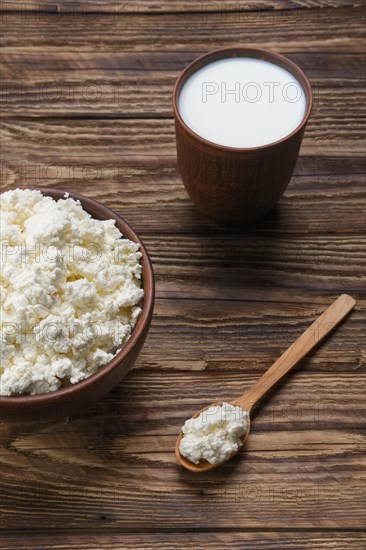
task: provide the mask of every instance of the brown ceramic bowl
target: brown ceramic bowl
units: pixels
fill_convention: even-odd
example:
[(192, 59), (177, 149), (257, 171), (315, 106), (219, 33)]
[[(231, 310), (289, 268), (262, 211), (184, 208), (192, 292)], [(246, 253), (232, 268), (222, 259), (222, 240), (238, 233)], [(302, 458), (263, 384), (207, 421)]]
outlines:
[[(102, 220), (111, 219), (116, 220), (116, 225), (124, 236), (140, 245), (144, 294), (144, 298), (141, 315), (134, 329), (130, 339), (122, 350), (107, 364), (94, 374), (79, 383), (45, 394), (30, 396), (0, 397), (0, 418), (20, 420), (53, 418), (65, 416), (82, 411), (86, 406), (102, 398), (121, 381), (132, 367), (145, 341), (152, 318), (154, 302), (154, 279), (152, 266), (148, 254), (142, 241), (127, 222), (111, 210), (92, 199), (70, 192), (70, 197), (80, 200), (83, 207), (94, 218)], [(61, 190), (40, 188), (41, 193), (57, 200), (63, 197), (66, 192)], [(33, 189), (37, 188), (27, 187)]]
[[(268, 50), (249, 47), (227, 47), (210, 52), (198, 58), (185, 68), (176, 81), (173, 93), (173, 107), (175, 122), (178, 165), (183, 182), (192, 200), (204, 216), (221, 225), (243, 225), (260, 217), (274, 207), (284, 192), (291, 179), (297, 160), (306, 124), (312, 108), (312, 91), (308, 79), (297, 65), (282, 55)], [(208, 64), (221, 59), (234, 57), (248, 57), (264, 60), (280, 66), (290, 72), (302, 86), (306, 97), (306, 111), (303, 119), (294, 131), (277, 141), (265, 145), (249, 148), (238, 148), (216, 144), (200, 136), (187, 126), (180, 115), (178, 106), (179, 94), (184, 84), (191, 75)]]

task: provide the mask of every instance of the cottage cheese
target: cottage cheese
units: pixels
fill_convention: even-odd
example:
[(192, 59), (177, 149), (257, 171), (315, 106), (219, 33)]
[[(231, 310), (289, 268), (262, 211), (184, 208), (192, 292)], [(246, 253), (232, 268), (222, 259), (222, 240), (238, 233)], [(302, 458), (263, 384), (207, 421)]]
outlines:
[(85, 379), (107, 363), (126, 344), (141, 312), (140, 304), (143, 297), (139, 245), (124, 238), (112, 220), (102, 221), (94, 219), (84, 210), (79, 202), (67, 197), (57, 201), (42, 195), (39, 191), (16, 189), (0, 195), (1, 270), (0, 275), (1, 335), (0, 395), (43, 394)]
[(180, 453), (193, 463), (197, 464), (201, 460), (205, 460), (213, 464), (218, 464), (225, 461), (239, 449), (242, 445), (241, 438), (245, 433), (247, 429), (247, 421), (248, 413), (241, 408), (224, 402), (222, 406), (214, 405), (204, 411), (196, 418), (192, 418), (186, 421), (182, 428), (183, 436), (180, 442)]

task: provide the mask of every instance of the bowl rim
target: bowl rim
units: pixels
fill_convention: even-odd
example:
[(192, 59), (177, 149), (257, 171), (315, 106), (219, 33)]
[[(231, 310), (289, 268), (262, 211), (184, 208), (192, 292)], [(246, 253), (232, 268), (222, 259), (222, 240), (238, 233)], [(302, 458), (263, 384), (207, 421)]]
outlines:
[[(246, 45), (238, 45), (234, 46), (227, 46), (212, 50), (205, 53), (194, 59), (183, 69), (176, 79), (172, 95), (173, 112), (175, 121), (191, 138), (202, 145), (208, 146), (219, 151), (228, 151), (238, 153), (248, 152), (250, 153), (270, 149), (285, 142), (304, 129), (307, 123), (311, 113), (313, 104), (313, 95), (311, 86), (308, 78), (300, 67), (293, 61), (284, 55), (272, 50)], [(222, 59), (231, 58), (239, 58), (246, 57), (258, 59), (272, 63), (285, 69), (293, 75), (300, 83), (306, 96), (306, 107), (304, 115), (298, 126), (289, 133), (275, 141), (261, 145), (250, 147), (234, 147), (216, 143), (202, 136), (189, 127), (184, 121), (180, 113), (178, 104), (181, 90), (187, 79), (200, 69), (211, 63)]]
[(92, 208), (100, 214), (101, 220), (108, 219), (114, 219), (118, 228), (125, 237), (139, 244), (142, 255), (141, 261), (144, 296), (141, 314), (126, 345), (107, 364), (103, 366), (95, 373), (83, 380), (67, 387), (43, 394), (32, 395), (0, 396), (0, 405), (8, 408), (23, 405), (40, 405), (46, 403), (60, 401), (92, 386), (118, 366), (133, 351), (144, 332), (148, 328), (153, 311), (155, 286), (153, 268), (147, 251), (143, 242), (131, 226), (124, 219), (111, 209), (95, 200), (72, 191), (62, 190), (50, 187), (20, 186), (10, 186), (0, 192), (0, 196), (7, 191), (18, 189), (23, 190), (27, 189), (40, 191), (44, 196), (50, 196), (56, 200), (65, 198), (65, 194), (70, 198), (80, 201), (83, 208), (94, 217), (87, 208)]

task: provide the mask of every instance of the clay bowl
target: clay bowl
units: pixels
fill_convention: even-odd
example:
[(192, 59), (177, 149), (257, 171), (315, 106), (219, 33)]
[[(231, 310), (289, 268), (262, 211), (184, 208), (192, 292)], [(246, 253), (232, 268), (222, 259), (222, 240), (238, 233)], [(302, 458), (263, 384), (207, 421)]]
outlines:
[[(80, 200), (83, 208), (95, 218), (100, 220), (111, 219), (116, 220), (116, 225), (124, 236), (140, 245), (144, 295), (141, 315), (134, 329), (130, 339), (122, 350), (108, 363), (97, 372), (79, 383), (45, 394), (30, 396), (0, 397), (0, 418), (10, 420), (44, 419), (62, 417), (81, 412), (89, 405), (100, 399), (113, 389), (127, 374), (136, 360), (147, 336), (152, 318), (154, 302), (154, 279), (152, 265), (144, 245), (131, 226), (113, 211), (92, 199), (70, 192), (70, 197)], [(50, 196), (57, 200), (63, 197), (66, 192), (56, 189), (44, 188), (39, 190), (43, 195)], [(27, 188), (38, 189), (34, 187)]]

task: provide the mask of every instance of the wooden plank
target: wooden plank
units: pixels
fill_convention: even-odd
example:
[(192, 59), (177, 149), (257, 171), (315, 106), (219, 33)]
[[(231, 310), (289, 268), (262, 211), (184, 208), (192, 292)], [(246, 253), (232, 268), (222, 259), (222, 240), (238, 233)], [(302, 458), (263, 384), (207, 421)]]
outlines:
[[(291, 518), (291, 528), (314, 528), (314, 508), (316, 508), (318, 528), (362, 529), (364, 520), (363, 507), (364, 471), (363, 434), (364, 392), (359, 374), (340, 376), (296, 374), (256, 416), (248, 445), (237, 458), (212, 474), (194, 476), (181, 470), (174, 459), (173, 447), (177, 431), (184, 418), (212, 398), (233, 394), (242, 381), (240, 376), (216, 373), (205, 376), (199, 373), (162, 375), (134, 372), (114, 392), (84, 415), (59, 424), (42, 422), (2, 425), (1, 479), (2, 509), (2, 525), (7, 529), (16, 529), (21, 515), (23, 529), (58, 529), (61, 523), (71, 529), (87, 528), (93, 531), (105, 528), (148, 529), (155, 525), (157, 529), (208, 529), (217, 528), (254, 529), (266, 525), (266, 529), (283, 528), (283, 517)], [(335, 403), (339, 408), (321, 408)]]
[[(206, 283), (206, 291), (200, 292), (202, 285), (184, 285), (180, 293), (191, 298), (176, 300), (178, 292), (171, 288), (170, 293), (175, 297), (162, 299), (161, 295), (167, 293), (159, 276), (157, 282), (157, 296), (153, 322), (146, 343), (133, 369), (144, 371), (142, 378), (149, 376), (151, 372), (164, 377), (170, 372), (180, 374), (185, 381), (187, 376), (193, 376), (191, 383), (201, 385), (200, 378), (210, 377), (212, 373), (228, 378), (223, 387), (235, 376), (239, 383), (237, 393), (243, 388), (248, 374), (254, 379), (262, 374), (335, 298), (334, 294), (326, 293), (289, 292), (285, 289), (266, 289), (258, 283), (256, 290), (241, 282), (235, 287), (215, 279)], [(353, 294), (358, 300), (356, 309), (335, 333), (307, 358), (303, 360), (297, 372), (305, 372), (310, 375), (346, 375), (353, 375), (364, 372), (365, 362), (364, 333), (365, 301), (357, 294)], [(212, 300), (212, 296), (217, 296), (221, 284), (222, 291), (221, 299)], [(173, 282), (172, 287), (178, 287), (178, 283)], [(201, 294), (201, 299), (192, 299)]]
[(149, 534), (136, 533), (131, 535), (126, 533), (84, 534), (75, 533), (55, 534), (51, 536), (47, 534), (37, 535), (32, 534), (16, 535), (3, 535), (0, 544), (0, 550), (34, 550), (35, 547), (39, 550), (99, 550), (103, 547), (103, 550), (136, 550), (136, 547), (140, 550), (201, 550), (209, 548), (213, 550), (241, 550), (245, 548), (255, 548), (259, 550), (273, 550), (280, 545), (282, 550), (293, 550), (299, 548), (306, 550), (339, 550), (339, 548), (346, 548), (350, 550), (363, 550), (366, 539), (364, 533), (352, 532), (338, 532), (330, 533), (318, 531), (314, 532), (301, 531), (293, 532), (262, 531), (262, 533), (244, 532), (222, 532), (196, 533), (190, 532), (169, 534), (165, 533)]
[(211, 12), (219, 12), (223, 17), (231, 12), (236, 12), (238, 16), (249, 11), (319, 9), (333, 7), (354, 7), (361, 6), (362, 2), (355, 0), (273, 0), (266, 1), (262, 0), (249, 1), (238, 0), (228, 0), (224, 2), (215, 1), (211, 2), (207, 1), (199, 2), (195, 0), (176, 0), (172, 2), (165, 0), (156, 1), (152, 0), (131, 0), (119, 3), (115, 0), (88, 0), (88, 2), (71, 2), (67, 0), (61, 0), (44, 3), (36, 2), (32, 0), (24, 0), (20, 3), (14, 0), (6, 0), (0, 3), (0, 11), (6, 12), (11, 11), (32, 11), (40, 14), (44, 13), (49, 14), (58, 13), (73, 15), (77, 13), (101, 15), (107, 13), (122, 17), (127, 14), (156, 13), (160, 14), (165, 13), (200, 12), (204, 18)]
[[(104, 78), (108, 81), (114, 76), (121, 74), (128, 77), (128, 72), (134, 74), (140, 71), (149, 74), (149, 79), (154, 77), (155, 72), (159, 72), (162, 78), (166, 78), (162, 72), (178, 72), (202, 53), (191, 49), (163, 52), (159, 51), (113, 52), (104, 53), (99, 51), (85, 52), (76, 51), (60, 52), (47, 52), (47, 58), (43, 53), (31, 51), (25, 47), (20, 53), (14, 52), (9, 48), (3, 48), (0, 67), (2, 79), (22, 78), (25, 85), (29, 81), (50, 77), (66, 82), (72, 74), (72, 81), (80, 81), (87, 77), (99, 79)], [(338, 87), (345, 85), (355, 86), (364, 81), (363, 76), (360, 71), (364, 56), (362, 52), (339, 53), (335, 50), (328, 52), (314, 52), (308, 53), (302, 50), (301, 43), (295, 48), (281, 51), (289, 57), (303, 69), (311, 78), (316, 79), (320, 82), (328, 82), (333, 79), (332, 84)], [(338, 81), (341, 76), (343, 81)]]
[(25, 47), (32, 54), (77, 51), (81, 53), (94, 51), (114, 53), (118, 52), (169, 51), (206, 51), (222, 46), (228, 46), (243, 43), (249, 43), (253, 46), (264, 47), (281, 51), (298, 51), (300, 42), (302, 50), (320, 52), (362, 52), (364, 40), (363, 8), (340, 8), (333, 9), (278, 12), (274, 11), (245, 14), (242, 21), (227, 17), (223, 18), (221, 14), (213, 14), (203, 20), (200, 14), (163, 15), (159, 16), (127, 15), (121, 19), (112, 16), (96, 17), (77, 14), (72, 17), (60, 14), (40, 17), (33, 14), (4, 13), (2, 20), (2, 42), (5, 52), (21, 53)]
[[(325, 301), (343, 292), (350, 292), (356, 297), (361, 297), (363, 291), (362, 286), (364, 282), (360, 281), (359, 290), (353, 289), (347, 284), (352, 281), (352, 276), (341, 284), (339, 278), (337, 282), (331, 280), (329, 285), (324, 284), (324, 278), (320, 283), (320, 289), (316, 284), (312, 285), (307, 276), (303, 286), (298, 281), (297, 285), (294, 280), (290, 281), (286, 278), (282, 285), (280, 271), (273, 270), (271, 277), (269, 273), (255, 277), (259, 270), (250, 272), (243, 270), (243, 278), (233, 269), (226, 270), (218, 276), (219, 267), (211, 270), (207, 269), (200, 275), (198, 268), (193, 275), (193, 269), (190, 275), (184, 274), (180, 277), (175, 276), (178, 270), (164, 276), (159, 268), (159, 273), (155, 270), (158, 285), (157, 296), (178, 299), (186, 298), (188, 293), (192, 299), (231, 300), (238, 301), (238, 296), (245, 300), (250, 300), (267, 303), (277, 302), (284, 303), (289, 302), (302, 303), (302, 300), (319, 300), (322, 296)], [(355, 280), (354, 280), (355, 286), (359, 286)]]
[[(129, 455), (143, 458), (142, 462), (136, 461), (137, 468), (144, 462), (154, 461), (154, 453), (167, 453), (167, 461), (171, 463), (174, 441), (181, 424), (187, 416), (213, 399), (229, 399), (254, 383), (258, 376), (213, 371), (205, 373), (193, 372), (179, 373), (171, 370), (162, 375), (153, 371), (132, 372), (111, 394), (84, 413), (60, 423), (50, 422), (41, 417), (38, 421), (0, 424), (3, 447), (1, 456), (2, 466), (9, 475), (5, 479), (10, 482), (18, 467), (20, 472), (27, 477), (26, 465), (33, 456), (29, 473), (30, 480), (36, 479), (33, 475), (39, 466), (35, 458), (51, 461), (47, 469), (52, 470), (52, 457), (62, 461), (61, 455), (70, 453), (69, 461), (74, 462), (76, 468), (94, 460), (96, 467), (108, 470), (108, 465), (122, 467), (117, 461), (129, 461)], [(287, 457), (291, 471), (297, 471), (296, 460), (291, 464), (291, 458), (308, 456), (319, 460), (329, 454), (362, 452), (364, 443), (363, 428), (365, 405), (363, 396), (365, 377), (357, 373), (339, 375), (309, 374), (300, 370), (287, 378), (287, 383), (271, 393), (271, 399), (264, 402), (254, 415), (252, 430), (246, 453), (273, 458)], [(184, 390), (179, 389), (179, 380), (184, 380)], [(94, 438), (89, 440), (94, 429)], [(103, 456), (107, 461), (103, 467)], [(68, 475), (74, 476), (72, 469)]]
[[(259, 333), (252, 327), (257, 326), (260, 318), (274, 313), (276, 306), (269, 305), (277, 300), (281, 303), (295, 303), (295, 319), (299, 314), (299, 295), (303, 296), (304, 300), (322, 299), (323, 306), (312, 307), (307, 323), (326, 307), (337, 293), (348, 292), (358, 296), (364, 290), (364, 242), (362, 238), (331, 237), (324, 239), (320, 237), (298, 238), (291, 240), (276, 238), (276, 246), (259, 237), (244, 235), (234, 238), (230, 235), (226, 237), (182, 237), (156, 236), (146, 237), (145, 241), (152, 257), (157, 283), (157, 296), (196, 299), (197, 303), (182, 304), (183, 310), (198, 328), (192, 341), (185, 346), (195, 348), (195, 342), (203, 342), (202, 331), (216, 329), (219, 349), (230, 349), (230, 343), (240, 341), (248, 329), (248, 346), (256, 348), (258, 338), (262, 335), (264, 340), (270, 337), (271, 328), (258, 329)], [(353, 342), (354, 365), (359, 364), (360, 358), (357, 342), (362, 338), (362, 328)], [(173, 327), (175, 322), (168, 313), (163, 316), (162, 326), (168, 319)], [(208, 311), (204, 304), (208, 298), (216, 301)], [(281, 326), (281, 318), (269, 322), (270, 327)], [(184, 330), (178, 320), (177, 325), (178, 341)], [(237, 320), (228, 321), (233, 331), (226, 326), (227, 318), (238, 314)], [(347, 363), (348, 350), (344, 356), (341, 350), (339, 360)], [(246, 315), (252, 308), (253, 314), (253, 326)], [(278, 312), (279, 317), (285, 314), (285, 306), (281, 305)], [(301, 329), (289, 336), (288, 343), (292, 342)], [(200, 317), (204, 310), (207, 314), (208, 328), (204, 317)], [(253, 306), (249, 306), (245, 300), (254, 300)], [(173, 357), (177, 350), (177, 345), (174, 341)], [(281, 329), (277, 341), (281, 346)], [(350, 264), (354, 266), (352, 276), (349, 268)], [(299, 316), (305, 315), (306, 305)], [(162, 333), (162, 341), (168, 345)], [(282, 326), (285, 335), (288, 329)], [(252, 330), (256, 333), (252, 341)], [(220, 301), (231, 300), (225, 304)], [(235, 303), (239, 298), (244, 301)], [(347, 344), (343, 341), (340, 347)], [(174, 304), (175, 312), (178, 306)], [(240, 320), (242, 314), (245, 319)]]
[[(57, 72), (53, 70), (47, 74), (38, 71), (38, 66), (33, 64), (19, 81), (19, 75), (15, 74), (12, 79), (3, 78), (1, 88), (1, 117), (70, 117), (75, 116), (116, 118), (131, 117), (172, 117), (172, 91), (179, 72), (163, 71), (153, 71), (147, 80), (145, 71), (117, 71), (100, 70), (98, 75), (94, 77), (87, 70), (81, 78), (77, 70)], [(343, 124), (351, 132), (360, 128), (362, 121), (361, 112), (363, 102), (365, 81), (358, 75), (359, 69), (354, 70), (355, 77), (343, 82), (340, 88), (338, 78), (323, 78), (311, 79), (314, 97), (312, 120), (316, 119), (317, 125), (321, 124), (324, 118), (329, 119), (329, 124)], [(17, 73), (18, 64), (4, 66)], [(353, 126), (349, 127), (352, 120)]]
[[(365, 242), (363, 236), (314, 236), (289, 238), (279, 237), (273, 242), (264, 237), (249, 234), (233, 235), (216, 235), (213, 240), (210, 235), (204, 236), (145, 236), (145, 242), (153, 260), (156, 274), (160, 282), (173, 277), (177, 280), (193, 281), (200, 277), (207, 279), (211, 277), (221, 284), (225, 280), (235, 284), (239, 279), (248, 286), (260, 284), (267, 289), (273, 287), (287, 287), (318, 290), (336, 291), (348, 286), (350, 292), (362, 292), (364, 283), (364, 251)], [(348, 268), (353, 265), (352, 273)]]
[[(231, 283), (224, 289), (222, 300), (210, 301), (203, 295), (200, 300), (179, 300), (157, 299), (154, 318), (147, 342), (135, 366), (136, 369), (190, 371), (202, 372), (221, 371), (225, 373), (239, 373), (242, 377), (250, 373), (261, 375), (332, 301), (334, 297), (323, 295), (314, 300), (313, 295), (302, 294), (302, 301), (283, 290), (282, 302), (268, 301), (273, 293), (259, 284), (257, 290), (257, 301), (244, 301), (255, 294), (244, 282), (235, 291)], [(361, 373), (365, 364), (363, 338), (364, 301), (359, 299), (356, 309), (338, 331), (308, 358), (303, 361), (299, 370), (305, 369), (308, 373)], [(216, 279), (212, 285), (208, 281), (206, 293), (218, 294), (217, 289), (225, 284)], [(186, 284), (185, 292), (191, 296), (198, 295), (200, 290)], [(163, 286), (158, 276), (157, 293), (161, 295)], [(230, 291), (231, 287), (232, 300), (225, 300)], [(232, 301), (241, 297), (243, 302)]]
[[(20, 157), (14, 154), (19, 142), (17, 137), (13, 142), (15, 150), (9, 146), (0, 166), (0, 187), (2, 191), (8, 186), (23, 186), (32, 185), (54, 187), (80, 193), (94, 198), (116, 210), (128, 220), (140, 233), (208, 233), (215, 234), (228, 232), (202, 218), (187, 195), (177, 170), (175, 157), (173, 153), (164, 157), (131, 156), (123, 159), (98, 153), (88, 146), (91, 156), (81, 157), (70, 155), (68, 159), (60, 159), (57, 151), (42, 156), (36, 153), (29, 154), (25, 144)], [(276, 209), (261, 220), (246, 229), (246, 233), (269, 234), (273, 233), (350, 234), (365, 230), (364, 201), (364, 161), (361, 157), (337, 158), (322, 156), (301, 156), (290, 184)]]
[[(1, 124), (2, 132), (2, 155), (12, 163), (19, 163), (19, 157), (24, 162), (30, 159), (34, 162), (52, 163), (57, 157), (57, 163), (67, 165), (78, 160), (79, 164), (90, 163), (90, 159), (102, 159), (106, 165), (118, 161), (122, 162), (133, 155), (141, 157), (148, 156), (175, 156), (175, 134), (173, 120), (165, 119), (77, 120), (19, 120), (3, 119)], [(362, 119), (353, 115), (350, 106), (346, 111), (333, 114), (329, 112), (322, 114), (318, 112), (311, 117), (307, 126), (301, 150), (301, 155), (312, 156), (323, 155), (336, 157), (359, 156), (364, 158), (364, 143)]]
[[(285, 398), (285, 402), (278, 403), (256, 416), (248, 445), (240, 452), (244, 461), (251, 454), (260, 458), (265, 451), (269, 457), (287, 457), (290, 462), (292, 454), (298, 457), (316, 457), (320, 459), (327, 454), (362, 453), (364, 446), (361, 421), (355, 427), (349, 420), (341, 430), (337, 430), (334, 425), (343, 412), (332, 403), (316, 402), (308, 419), (300, 423), (299, 414), (304, 415), (304, 409)], [(145, 433), (140, 423), (138, 433), (119, 433), (115, 429), (106, 434), (108, 449), (107, 461), (115, 468), (116, 460), (127, 460), (129, 453), (138, 460), (139, 456), (145, 462), (163, 457), (153, 455), (171, 454), (180, 425), (175, 426), (175, 432), (167, 434), (167, 428), (153, 425), (153, 433)], [(37, 435), (35, 426), (24, 425), (18, 428), (18, 435), (10, 437), (15, 451), (20, 454), (37, 456), (51, 459), (56, 455), (67, 454), (67, 444), (62, 437), (67, 435), (73, 443), (79, 438), (84, 441), (82, 431), (87, 418), (68, 418), (68, 423), (72, 423), (72, 433), (61, 428), (60, 432), (62, 436), (50, 442), (51, 427), (38, 423), (42, 433)], [(95, 446), (91, 446), (88, 450), (83, 449), (85, 443), (76, 445), (76, 451), (81, 454), (80, 464), (86, 460), (86, 455), (95, 453)], [(158, 418), (158, 410), (145, 407), (139, 410), (149, 418)], [(11, 453), (5, 450), (3, 464), (6, 468), (10, 465)], [(115, 416), (106, 414), (107, 421), (115, 422)], [(355, 414), (364, 415), (364, 411), (356, 406)], [(140, 418), (136, 412), (131, 410), (132, 417)], [(97, 413), (89, 415), (94, 420)], [(133, 420), (128, 418), (125, 413), (127, 423)], [(173, 416), (172, 421), (181, 421)], [(69, 459), (75, 461), (75, 454)], [(99, 466), (101, 461), (94, 458)], [(47, 445), (47, 452), (42, 448)], [(292, 468), (296, 469), (295, 461)], [(181, 406), (187, 406), (183, 401)], [(152, 456), (148, 458), (149, 452)]]

